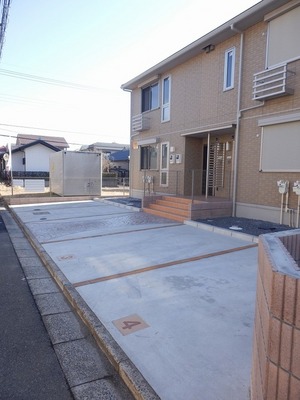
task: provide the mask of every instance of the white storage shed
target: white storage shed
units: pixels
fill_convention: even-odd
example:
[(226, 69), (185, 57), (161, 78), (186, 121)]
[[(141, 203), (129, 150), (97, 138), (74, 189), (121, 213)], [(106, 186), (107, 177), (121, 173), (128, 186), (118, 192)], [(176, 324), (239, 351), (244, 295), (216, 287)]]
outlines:
[(61, 151), (50, 155), (50, 189), (52, 192), (62, 196), (90, 195), (101, 196), (102, 180), (102, 159), (101, 154), (84, 152), (70, 151)]

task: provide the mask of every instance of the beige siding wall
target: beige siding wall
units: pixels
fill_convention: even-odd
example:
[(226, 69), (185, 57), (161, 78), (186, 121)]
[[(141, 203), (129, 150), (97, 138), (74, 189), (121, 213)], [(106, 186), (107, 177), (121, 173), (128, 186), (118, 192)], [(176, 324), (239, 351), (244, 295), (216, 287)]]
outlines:
[[(218, 45), (209, 54), (203, 53), (171, 70), (160, 79), (170, 74), (171, 80), (171, 118), (169, 122), (161, 123), (161, 110), (157, 109), (144, 114), (150, 118), (150, 129), (140, 133), (133, 138), (136, 141), (149, 138), (157, 137), (159, 142), (168, 141), (175, 149), (175, 153), (183, 154), (183, 163), (169, 165), (170, 177), (180, 174), (179, 194), (189, 195), (191, 191), (191, 169), (202, 169), (203, 144), (207, 143), (207, 133), (200, 137), (185, 137), (181, 135), (212, 130), (226, 125), (235, 124), (239, 127), (237, 170), (236, 200), (240, 210), (247, 206), (249, 213), (245, 215), (240, 211), (239, 216), (255, 217), (255, 208), (264, 207), (265, 212), (261, 211), (260, 218), (274, 220), (267, 211), (273, 212), (276, 221), (281, 199), (277, 186), (277, 180), (289, 180), (291, 185), (300, 178), (299, 173), (280, 173), (260, 172), (261, 129), (258, 125), (259, 119), (299, 112), (300, 108), (300, 59), (289, 63), (288, 68), (295, 74), (289, 78), (294, 94), (260, 102), (252, 99), (253, 74), (265, 70), (268, 26), (267, 22), (260, 22), (244, 32), (241, 97), (241, 109), (239, 125), (237, 119), (238, 115), (237, 110), (240, 46), (240, 35), (238, 34)], [(223, 92), (224, 52), (232, 47), (236, 48), (235, 59), (235, 88), (228, 91)], [(232, 197), (233, 160), (236, 155), (233, 151), (225, 161), (226, 184), (215, 195), (224, 197)], [(132, 150), (131, 157), (132, 168), (131, 187), (138, 191), (143, 188), (139, 163), (139, 150)], [(135, 89), (132, 94), (132, 115), (140, 114), (141, 110), (141, 89)], [(297, 208), (297, 197), (290, 189), (289, 208)], [(221, 142), (232, 141), (232, 135), (217, 137)], [(156, 191), (168, 192), (168, 188), (160, 188), (156, 185)], [(202, 175), (199, 171), (198, 183), (202, 181)], [(284, 131), (283, 133), (283, 152), (284, 150)]]
[[(172, 81), (172, 88), (171, 119), (169, 130), (173, 132), (187, 133), (205, 129), (205, 128), (234, 122), (236, 118), (237, 81), (235, 85), (235, 89), (223, 92), (223, 81), (224, 53), (226, 49), (235, 46), (237, 47), (237, 57), (239, 43), (238, 36), (237, 39), (225, 42), (221, 45), (217, 46), (215, 50), (208, 54), (204, 53), (175, 69), (171, 71)], [(235, 67), (238, 68), (238, 62)]]
[[(209, 54), (203, 53), (178, 67), (170, 71), (172, 89), (171, 94), (171, 118), (170, 122), (161, 123), (160, 114), (160, 108), (143, 114), (150, 119), (150, 130), (142, 132), (139, 136), (144, 138), (155, 136), (159, 136), (164, 140), (163, 136), (167, 134), (177, 135), (202, 130), (208, 127), (213, 127), (220, 126), (227, 123), (232, 123), (236, 122), (237, 100), (238, 70), (239, 64), (239, 34), (232, 39), (227, 41), (216, 47), (216, 49)], [(235, 88), (227, 91), (223, 91), (223, 83), (224, 55), (225, 51), (232, 47), (236, 47), (235, 84)], [(132, 92), (133, 107), (132, 108), (132, 114), (135, 115), (141, 113), (141, 89), (139, 88)]]
[[(169, 122), (161, 123), (160, 108), (143, 114), (150, 120), (150, 129), (132, 137), (133, 142), (138, 143), (138, 141), (156, 137), (159, 142), (169, 142), (171, 146), (175, 147), (175, 152), (183, 155), (182, 164), (170, 164), (169, 169), (170, 179), (179, 178), (179, 194), (191, 195), (191, 169), (197, 169), (197, 194), (200, 195), (202, 174), (200, 171), (202, 168), (203, 138), (191, 138), (187, 139), (181, 135), (192, 132), (202, 131), (208, 128), (214, 128), (236, 123), (239, 56), (239, 50), (240, 40), (238, 34), (232, 39), (227, 41), (218, 46), (210, 54), (202, 53), (198, 56), (172, 70), (163, 76), (171, 75), (171, 118)], [(235, 86), (233, 90), (223, 91), (224, 63), (225, 50), (236, 47), (235, 82)], [(142, 176), (144, 172), (140, 171), (139, 150), (133, 148), (132, 142), (131, 159), (132, 166), (131, 185), (135, 192), (142, 191)], [(132, 116), (141, 113), (141, 88), (132, 91)], [(168, 188), (161, 188), (156, 185), (156, 192), (168, 192)], [(225, 191), (218, 194), (225, 197), (229, 195), (230, 189)], [(150, 171), (152, 175), (159, 175), (154, 172)], [(232, 136), (228, 137), (232, 142)]]
[[(252, 96), (252, 84), (253, 74), (261, 71), (265, 69), (265, 61), (267, 34), (267, 23), (261, 23), (248, 30), (245, 34), (242, 103), (242, 109), (256, 107), (256, 108), (242, 112), (240, 131), (237, 194), (237, 201), (243, 203), (258, 205), (263, 205), (269, 207), (280, 207), (281, 196), (278, 191), (277, 184), (278, 179), (289, 180), (291, 186), (295, 180), (299, 180), (299, 173), (283, 173), (259, 172), (260, 160), (261, 134), (261, 127), (258, 126), (258, 120), (266, 117), (283, 115), (296, 112), (300, 109), (300, 61), (294, 61), (287, 66), (292, 71), (296, 74), (290, 78), (290, 82), (294, 89), (294, 94), (289, 96), (285, 96), (263, 102), (255, 101), (251, 100)], [(289, 205), (292, 209), (297, 207), (297, 196), (290, 190)], [(282, 142), (284, 152), (284, 131), (282, 134), (283, 139)]]

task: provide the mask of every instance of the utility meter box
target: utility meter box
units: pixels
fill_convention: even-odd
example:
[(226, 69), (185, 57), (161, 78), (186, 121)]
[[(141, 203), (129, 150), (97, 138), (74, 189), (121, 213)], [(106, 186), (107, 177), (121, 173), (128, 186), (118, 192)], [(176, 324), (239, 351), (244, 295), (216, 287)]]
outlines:
[(277, 184), (279, 191), (280, 194), (286, 194), (288, 192), (289, 186), (289, 181), (279, 180), (281, 181), (277, 181)]
[(294, 182), (293, 188), (293, 192), (297, 193), (296, 194), (296, 195), (300, 195), (300, 181), (295, 181), (297, 182)]
[(96, 153), (69, 151), (61, 151), (50, 155), (50, 169), (49, 173), (50, 181), (50, 188), (52, 192), (62, 196), (92, 195), (99, 196), (101, 195), (102, 180), (102, 169), (101, 154)]
[(176, 154), (176, 163), (178, 164), (182, 163), (182, 154)]
[(149, 184), (153, 183), (153, 176), (146, 175), (148, 176), (143, 176), (143, 183)]

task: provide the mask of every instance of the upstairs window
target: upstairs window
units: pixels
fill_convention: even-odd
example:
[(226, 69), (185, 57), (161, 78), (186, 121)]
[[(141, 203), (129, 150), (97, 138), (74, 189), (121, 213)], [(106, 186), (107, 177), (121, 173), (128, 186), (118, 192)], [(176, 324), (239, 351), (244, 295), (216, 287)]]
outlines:
[(150, 145), (146, 146), (142, 146), (141, 149), (141, 157), (140, 162), (141, 170), (156, 170), (157, 168), (157, 146), (155, 145)]
[(224, 85), (223, 87), (224, 91), (227, 90), (234, 88), (234, 76), (235, 56), (235, 48), (231, 48), (225, 52), (224, 74)]
[(159, 104), (159, 95), (158, 97), (159, 92), (159, 88), (158, 83), (156, 83), (142, 89), (142, 112), (149, 111), (158, 108)]
[(300, 30), (300, 7), (297, 7), (269, 21), (268, 31), (267, 54), (267, 67), (270, 67), (299, 58), (300, 58), (300, 48), (299, 44)]
[(170, 77), (167, 77), (163, 79), (162, 90), (162, 114), (161, 119), (162, 117), (162, 122), (169, 121), (170, 119), (170, 96), (171, 86)]

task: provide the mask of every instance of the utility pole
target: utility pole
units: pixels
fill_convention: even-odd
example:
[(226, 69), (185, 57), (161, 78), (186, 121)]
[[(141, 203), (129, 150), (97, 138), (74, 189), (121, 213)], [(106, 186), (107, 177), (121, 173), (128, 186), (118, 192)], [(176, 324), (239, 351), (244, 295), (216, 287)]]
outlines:
[(0, 13), (1, 11), (0, 20), (0, 59), (1, 57), (4, 40), (7, 23), (9, 9), (11, 1), (12, 0), (0, 0), (0, 8), (1, 6)]
[[(7, 24), (9, 9), (11, 1), (12, 0), (0, 0), (0, 52), (0, 60), (1, 58), (4, 41)], [(9, 150), (9, 158), (11, 165), (10, 171), (11, 177), (11, 182), (12, 196), (13, 194), (13, 182), (12, 177), (13, 179), (12, 172), (12, 165), (11, 144), (11, 139), (10, 137)]]

